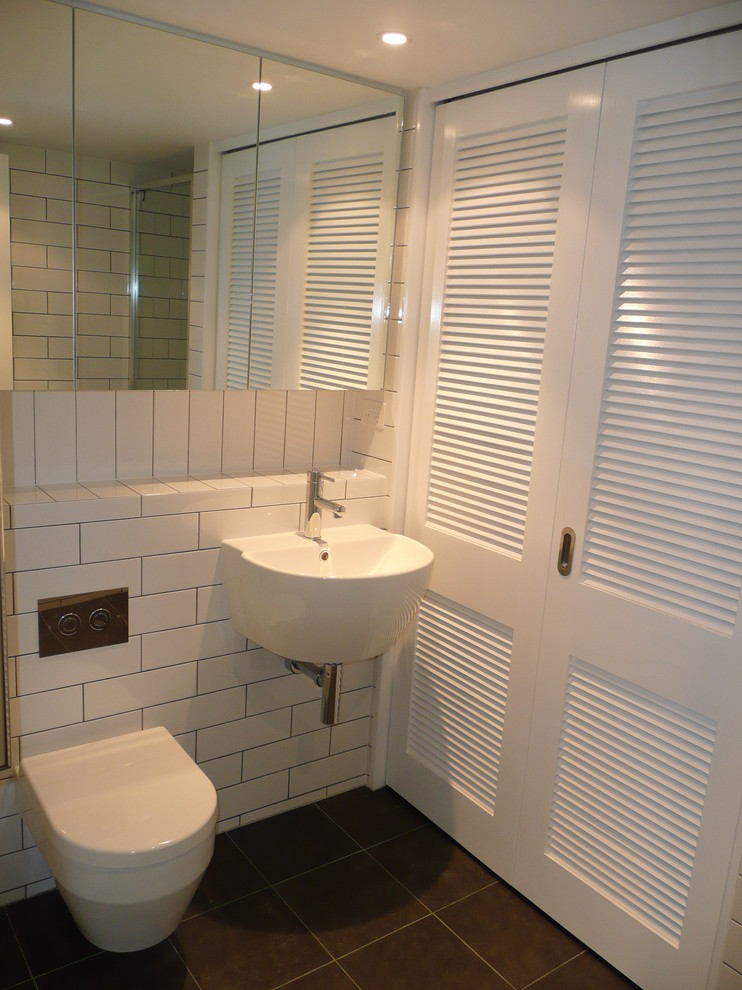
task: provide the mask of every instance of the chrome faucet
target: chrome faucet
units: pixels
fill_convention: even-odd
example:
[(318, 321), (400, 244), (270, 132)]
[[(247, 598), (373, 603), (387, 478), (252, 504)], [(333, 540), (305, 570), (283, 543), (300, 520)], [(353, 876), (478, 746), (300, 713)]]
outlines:
[(332, 482), (336, 479), (317, 469), (310, 469), (307, 474), (307, 492), (306, 517), (304, 534), (307, 538), (319, 540), (321, 535), (321, 509), (326, 509), (332, 511), (335, 518), (339, 518), (345, 510), (345, 506), (324, 498), (321, 494), (324, 480)]

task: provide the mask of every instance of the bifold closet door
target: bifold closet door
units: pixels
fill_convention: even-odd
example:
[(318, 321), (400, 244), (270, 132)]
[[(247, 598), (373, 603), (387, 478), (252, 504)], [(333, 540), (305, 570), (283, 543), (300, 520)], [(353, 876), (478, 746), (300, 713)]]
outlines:
[(388, 782), (503, 877), (512, 878), (517, 826), (567, 398), (589, 202), (582, 190), (590, 188), (604, 69), (594, 68), (441, 107), (437, 114), (425, 286), (429, 320), (421, 335), (407, 532), (432, 548), (436, 556), (431, 587), (421, 608), (416, 633), (409, 633), (396, 657)]
[[(742, 37), (737, 33), (612, 63), (607, 72), (549, 576), (515, 877), (516, 887), (646, 990), (701, 990), (705, 987), (733, 850), (742, 790), (742, 635), (739, 615), (742, 563)], [(561, 574), (564, 530), (574, 530), (572, 573)]]

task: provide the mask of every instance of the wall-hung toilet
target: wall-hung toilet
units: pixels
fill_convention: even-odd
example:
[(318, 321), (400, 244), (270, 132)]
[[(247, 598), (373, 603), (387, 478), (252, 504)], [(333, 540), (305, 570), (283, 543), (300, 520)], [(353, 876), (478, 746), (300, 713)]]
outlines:
[(22, 759), (18, 781), (24, 817), (52, 873), (60, 893), (83, 934), (96, 946), (117, 953), (147, 948), (167, 937), (177, 926), (211, 858), (214, 845), (217, 804), (215, 788), (165, 728), (161, 727)]

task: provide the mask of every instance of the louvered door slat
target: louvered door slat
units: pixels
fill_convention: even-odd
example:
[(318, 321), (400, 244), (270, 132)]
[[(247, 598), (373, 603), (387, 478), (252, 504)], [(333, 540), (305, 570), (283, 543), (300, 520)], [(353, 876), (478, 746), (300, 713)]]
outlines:
[[(443, 295), (441, 339), (427, 511), (427, 523), (490, 548), (518, 555), (522, 550), (541, 370), (565, 140), (565, 121), (560, 119), (504, 133), (462, 139), (456, 149), (449, 234)], [(463, 499), (449, 481), (453, 471), (460, 484)]]
[(271, 385), (273, 358), (273, 331), (275, 316), (275, 291), (277, 266), (280, 177), (276, 172), (260, 176), (256, 197), (254, 176), (239, 177), (235, 180), (232, 221), (231, 252), (227, 338), (227, 388), (267, 387)]
[(314, 162), (311, 173), (309, 224), (300, 377), (301, 387), (366, 387), (374, 317), (384, 167), (383, 154), (368, 153), (330, 162)]
[[(738, 92), (725, 99), (683, 103), (684, 97), (647, 103), (638, 119), (633, 154), (583, 566), (588, 581), (731, 633), (742, 582), (742, 511), (737, 486), (742, 470), (742, 263), (742, 99)], [(671, 196), (659, 188), (656, 177), (669, 174), (673, 177)]]

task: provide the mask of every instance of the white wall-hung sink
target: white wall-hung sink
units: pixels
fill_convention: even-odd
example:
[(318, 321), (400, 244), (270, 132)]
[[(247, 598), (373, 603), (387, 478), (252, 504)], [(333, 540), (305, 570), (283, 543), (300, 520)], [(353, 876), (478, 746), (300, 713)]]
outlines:
[(411, 539), (364, 524), (327, 529), (322, 540), (312, 540), (297, 532), (231, 539), (222, 542), (222, 574), (234, 626), (249, 639), (284, 658), (315, 664), (335, 664), (372, 658), (388, 650), (413, 618), (429, 582), (434, 556), (427, 547)]

